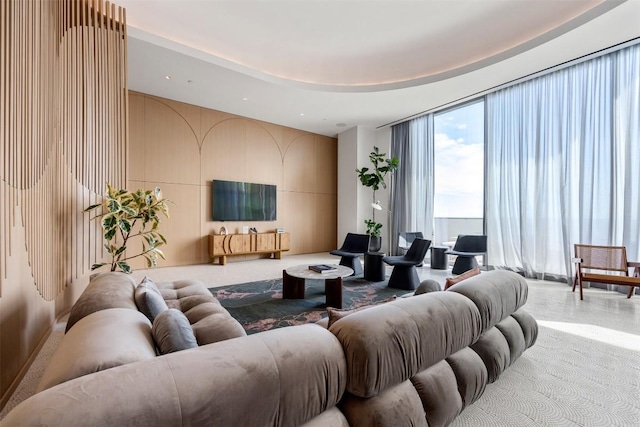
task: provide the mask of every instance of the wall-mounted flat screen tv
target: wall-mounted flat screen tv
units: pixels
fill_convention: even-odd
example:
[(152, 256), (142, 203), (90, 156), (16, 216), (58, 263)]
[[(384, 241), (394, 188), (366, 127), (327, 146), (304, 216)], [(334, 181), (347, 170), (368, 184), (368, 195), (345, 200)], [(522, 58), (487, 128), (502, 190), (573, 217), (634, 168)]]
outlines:
[(212, 216), (214, 221), (276, 221), (277, 190), (275, 185), (230, 181), (212, 180)]

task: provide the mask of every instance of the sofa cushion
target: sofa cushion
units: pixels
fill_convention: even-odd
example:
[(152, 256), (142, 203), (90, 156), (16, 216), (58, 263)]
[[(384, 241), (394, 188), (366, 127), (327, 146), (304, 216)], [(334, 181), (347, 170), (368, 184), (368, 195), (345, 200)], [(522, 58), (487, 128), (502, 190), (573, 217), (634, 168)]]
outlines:
[(382, 390), (380, 394), (367, 399), (356, 397), (347, 393), (341, 402), (340, 406), (351, 427), (390, 426), (430, 427), (427, 423), (424, 409), (418, 393), (410, 381), (405, 381), (397, 385)]
[(141, 312), (152, 322), (153, 322), (156, 316), (162, 312), (168, 309), (168, 307), (156, 284), (149, 278), (145, 277), (140, 284), (136, 287), (134, 295), (137, 308)]
[(197, 295), (202, 295), (212, 297), (211, 293), (201, 281), (193, 280), (175, 280), (177, 281), (162, 282), (158, 282), (157, 285), (165, 300), (179, 300), (188, 296)]
[(168, 309), (158, 314), (153, 321), (152, 332), (154, 340), (161, 354), (166, 354), (177, 351), (193, 348), (198, 346), (196, 339), (188, 319), (181, 311), (174, 309)]
[(159, 282), (157, 285), (168, 306), (182, 311), (189, 321), (199, 345), (203, 345), (238, 337), (246, 336), (246, 332), (240, 323), (235, 319), (228, 312), (211, 293), (202, 282), (195, 280), (179, 280), (171, 282)]
[(391, 386), (405, 381), (421, 371), (475, 342), (480, 335), (482, 325), (479, 311), (470, 299), (451, 292), (434, 292), (409, 298), (404, 298), (354, 313), (332, 325), (329, 330), (339, 339), (345, 352), (348, 368), (347, 391), (360, 397), (372, 397)]
[(156, 352), (151, 333), (151, 324), (145, 316), (136, 310), (121, 308), (114, 308), (95, 312), (78, 321), (74, 327), (68, 331), (49, 363), (37, 388), (38, 392), (75, 378), (117, 366), (143, 360), (151, 359), (156, 357)]
[(204, 345), (238, 337), (247, 336), (246, 332), (240, 323), (230, 315), (228, 311), (216, 301), (214, 302), (203, 303), (193, 308), (184, 313), (190, 321), (199, 345)]
[(526, 280), (515, 272), (504, 270), (493, 270), (467, 279), (452, 286), (447, 291), (461, 294), (472, 300), (480, 312), (483, 324), (483, 333), (513, 313), (526, 303), (528, 292)]
[(77, 301), (73, 306), (70, 312), (66, 327), (67, 332), (81, 319), (90, 314), (100, 310), (114, 308), (126, 308), (138, 311), (134, 299), (134, 291), (136, 287), (136, 283), (131, 276), (121, 272), (104, 272), (93, 275), (88, 285)]

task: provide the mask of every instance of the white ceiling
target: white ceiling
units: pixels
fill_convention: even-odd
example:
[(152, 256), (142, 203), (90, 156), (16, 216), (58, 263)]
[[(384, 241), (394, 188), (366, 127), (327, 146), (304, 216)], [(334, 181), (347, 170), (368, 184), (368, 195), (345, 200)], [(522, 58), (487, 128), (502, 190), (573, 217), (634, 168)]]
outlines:
[(449, 103), (534, 72), (640, 36), (640, 0), (442, 0), (412, 1), (396, 0), (241, 0), (223, 1), (187, 0), (116, 0), (117, 4), (126, 7), (129, 36), (129, 87), (133, 90), (317, 133), (332, 136), (354, 126), (376, 128)]

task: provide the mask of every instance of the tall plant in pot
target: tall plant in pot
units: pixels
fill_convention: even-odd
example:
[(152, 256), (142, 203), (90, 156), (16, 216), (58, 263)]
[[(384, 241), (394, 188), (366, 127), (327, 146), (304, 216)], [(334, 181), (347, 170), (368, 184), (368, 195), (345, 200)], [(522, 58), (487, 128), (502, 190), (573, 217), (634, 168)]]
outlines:
[[(163, 198), (159, 186), (152, 190), (145, 190), (139, 189), (133, 192), (125, 189), (118, 190), (107, 183), (107, 193), (102, 203), (92, 205), (86, 208), (84, 212), (91, 212), (102, 208), (100, 212), (90, 219), (100, 221), (103, 231), (104, 247), (111, 257), (111, 262), (93, 264), (91, 268), (92, 271), (106, 265), (110, 265), (110, 271), (120, 270), (125, 273), (132, 273), (128, 260), (139, 257), (145, 257), (148, 267), (157, 267), (157, 257), (166, 258), (160, 247), (167, 243), (165, 237), (158, 232), (161, 214), (168, 218), (169, 212), (167, 204), (168, 200)], [(141, 252), (133, 252), (133, 242), (139, 244), (141, 240)]]
[(365, 220), (366, 230), (366, 234), (371, 236), (370, 251), (378, 251), (381, 247), (381, 234), (382, 224), (376, 221), (375, 216), (376, 210), (382, 210), (380, 203), (376, 198), (376, 191), (381, 188), (386, 189), (387, 185), (385, 181), (387, 174), (394, 172), (399, 167), (399, 161), (396, 157), (386, 158), (386, 153), (380, 153), (378, 147), (374, 146), (372, 151), (369, 155), (369, 159), (374, 167), (371, 169), (365, 167), (356, 170), (359, 179), (363, 186), (367, 187), (372, 189), (372, 218)]

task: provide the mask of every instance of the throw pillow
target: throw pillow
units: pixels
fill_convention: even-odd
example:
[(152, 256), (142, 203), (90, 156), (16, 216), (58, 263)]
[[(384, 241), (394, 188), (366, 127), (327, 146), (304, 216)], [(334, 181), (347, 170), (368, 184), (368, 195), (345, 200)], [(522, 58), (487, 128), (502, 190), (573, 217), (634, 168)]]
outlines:
[(470, 277), (480, 274), (480, 270), (478, 266), (476, 266), (476, 267), (462, 274), (455, 277), (450, 277), (446, 278), (445, 285), (445, 290), (457, 283), (458, 283)]
[(193, 330), (186, 316), (180, 311), (176, 309), (167, 309), (157, 315), (153, 323), (152, 330), (152, 335), (161, 354), (166, 354), (191, 348), (194, 348), (198, 346)]
[(396, 296), (393, 296), (386, 299), (372, 304), (350, 309), (338, 309), (331, 307), (327, 307), (328, 316), (329, 320), (327, 328), (331, 327), (332, 324), (341, 319), (353, 313), (378, 305), (396, 300)]
[(157, 286), (150, 278), (145, 277), (140, 284), (136, 287), (134, 295), (136, 305), (139, 311), (143, 313), (152, 323), (156, 316), (162, 312), (168, 309), (168, 307)]

